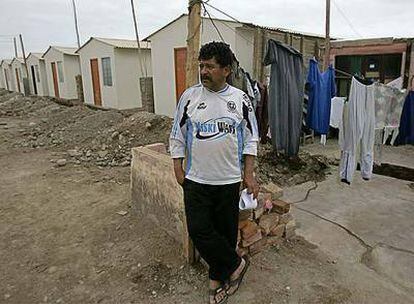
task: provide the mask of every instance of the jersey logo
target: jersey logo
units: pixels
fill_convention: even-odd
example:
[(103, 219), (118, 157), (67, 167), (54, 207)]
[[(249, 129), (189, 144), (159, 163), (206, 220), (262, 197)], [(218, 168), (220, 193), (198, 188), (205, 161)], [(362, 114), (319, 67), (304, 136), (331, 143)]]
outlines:
[(207, 105), (203, 102), (201, 102), (197, 107), (197, 109), (202, 110), (202, 109), (206, 109), (207, 107)]
[(234, 101), (228, 101), (227, 104), (227, 108), (230, 113), (234, 113), (236, 110), (236, 105)]
[(235, 134), (236, 128), (236, 122), (233, 118), (226, 117), (215, 119), (211, 119), (205, 122), (201, 123), (199, 122), (195, 123), (196, 133), (195, 137), (200, 140), (215, 140), (223, 137), (229, 134)]

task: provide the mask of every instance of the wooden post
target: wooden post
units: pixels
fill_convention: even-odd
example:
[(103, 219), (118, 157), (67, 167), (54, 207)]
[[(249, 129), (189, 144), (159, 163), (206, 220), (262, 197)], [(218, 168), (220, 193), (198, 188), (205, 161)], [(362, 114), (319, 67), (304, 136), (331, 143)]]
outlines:
[(22, 54), (25, 66), (26, 76), (27, 77), (29, 76), (27, 64), (26, 59), (24, 46), (23, 41), (22, 35), (20, 33), (19, 35), (21, 45), (22, 53)]
[(200, 38), (201, 16), (201, 0), (189, 0), (189, 4), (188, 25), (187, 48), (186, 73), (186, 86), (187, 88), (198, 83), (199, 82), (198, 59), (198, 54), (200, 46)]
[(16, 59), (18, 57), (17, 46), (16, 37), (13, 37), (14, 47), (15, 55)]
[(329, 65), (330, 51), (330, 0), (326, 0), (326, 26), (325, 45), (324, 64), (324, 69), (327, 69)]
[(79, 49), (80, 47), (80, 40), (78, 24), (77, 17), (76, 7), (75, 0), (72, 0), (73, 10), (75, 26), (75, 28), (77, 39), (77, 43)]

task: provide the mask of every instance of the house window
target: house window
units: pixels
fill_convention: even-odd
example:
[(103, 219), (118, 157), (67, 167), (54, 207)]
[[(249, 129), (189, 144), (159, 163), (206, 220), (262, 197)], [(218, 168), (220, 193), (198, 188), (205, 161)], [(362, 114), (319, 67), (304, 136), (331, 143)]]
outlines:
[(35, 73), (37, 82), (40, 82), (39, 67), (38, 65), (35, 65)]
[(58, 74), (59, 82), (63, 83), (64, 81), (64, 79), (63, 66), (61, 61), (58, 61), (57, 64)]
[(111, 66), (111, 62), (110, 57), (104, 57), (106, 58), (102, 58), (102, 65), (103, 81), (103, 85), (106, 86), (112, 86), (112, 77)]

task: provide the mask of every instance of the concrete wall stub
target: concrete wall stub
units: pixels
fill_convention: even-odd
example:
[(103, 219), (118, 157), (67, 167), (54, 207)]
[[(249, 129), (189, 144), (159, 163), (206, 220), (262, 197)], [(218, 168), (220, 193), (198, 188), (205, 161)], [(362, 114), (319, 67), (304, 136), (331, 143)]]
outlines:
[(135, 212), (140, 216), (147, 217), (151, 219), (159, 228), (163, 230), (183, 246), (183, 254), (189, 264), (194, 262), (194, 249), (187, 232), (182, 189), (175, 179), (172, 162), (170, 157), (166, 152), (164, 144), (156, 144), (148, 146), (132, 148), (131, 177), (131, 183), (132, 205)]

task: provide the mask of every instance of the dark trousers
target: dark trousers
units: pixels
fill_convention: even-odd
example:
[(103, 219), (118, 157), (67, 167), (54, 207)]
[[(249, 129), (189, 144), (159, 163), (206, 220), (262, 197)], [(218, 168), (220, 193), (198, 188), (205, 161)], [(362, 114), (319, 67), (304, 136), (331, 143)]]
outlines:
[(201, 184), (185, 179), (183, 186), (185, 209), (189, 234), (194, 244), (201, 256), (209, 265), (209, 278), (212, 280), (223, 281), (228, 280), (230, 276), (238, 267), (241, 261), (236, 252), (238, 229), (238, 222), (239, 210), (238, 206), (240, 183), (224, 185), (209, 185)]

